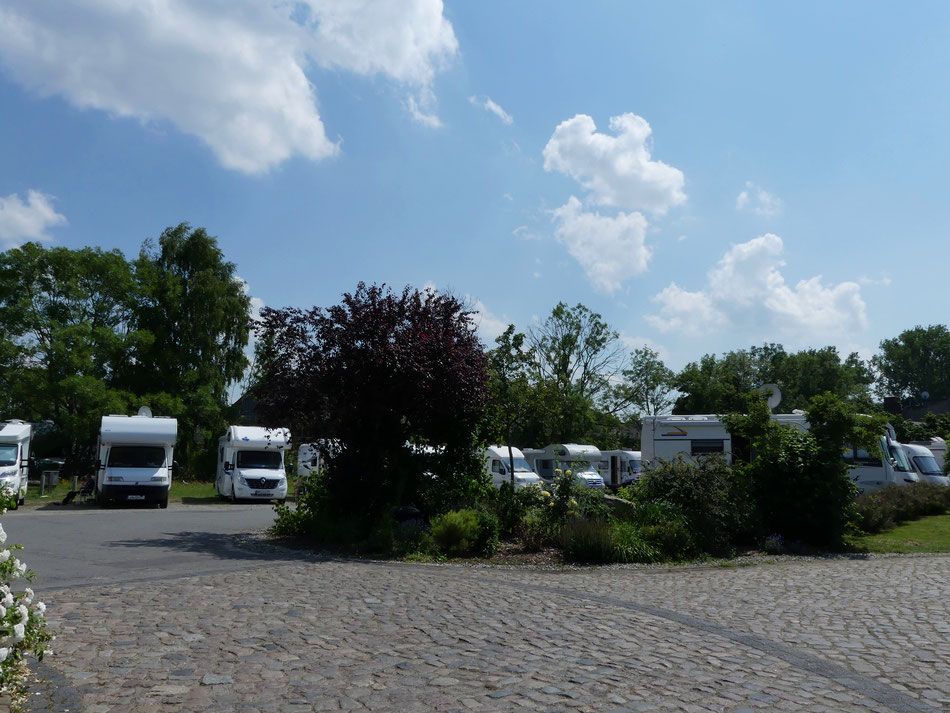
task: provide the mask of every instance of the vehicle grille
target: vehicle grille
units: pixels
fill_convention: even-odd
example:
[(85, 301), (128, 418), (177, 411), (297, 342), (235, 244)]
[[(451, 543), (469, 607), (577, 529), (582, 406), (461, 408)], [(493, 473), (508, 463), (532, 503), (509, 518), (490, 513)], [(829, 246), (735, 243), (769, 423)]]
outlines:
[(273, 489), (277, 487), (279, 483), (279, 479), (257, 478), (246, 478), (248, 486), (254, 489)]

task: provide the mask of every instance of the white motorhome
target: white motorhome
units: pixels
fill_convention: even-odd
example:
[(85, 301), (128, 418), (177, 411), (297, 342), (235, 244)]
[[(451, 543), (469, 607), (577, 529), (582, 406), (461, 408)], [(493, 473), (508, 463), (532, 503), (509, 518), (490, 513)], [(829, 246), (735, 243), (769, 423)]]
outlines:
[(602, 451), (603, 460), (599, 461), (597, 469), (605, 482), (609, 487), (621, 487), (629, 485), (639, 480), (643, 472), (641, 452), (629, 450)]
[(117, 502), (147, 501), (155, 503), (161, 508), (167, 508), (169, 492), (174, 469), (173, 452), (177, 437), (177, 419), (167, 417), (153, 417), (148, 409), (143, 407), (136, 416), (110, 415), (102, 417), (97, 447), (96, 482), (96, 501), (102, 506)]
[(31, 424), (18, 420), (11, 420), (0, 424), (0, 487), (11, 495), (17, 495), (12, 506), (15, 509), (24, 502), (28, 484), (29, 457), (32, 432)]
[(950, 479), (944, 473), (930, 449), (924, 446), (911, 443), (902, 445), (903, 450), (909, 461), (911, 466), (918, 476), (921, 482), (926, 482), (946, 486), (950, 485)]
[(925, 441), (911, 441), (910, 445), (924, 446), (929, 450), (935, 459), (942, 473), (946, 466), (946, 458), (947, 444), (945, 439), (940, 437), (933, 437)]
[[(724, 422), (715, 414), (644, 416), (641, 437), (641, 451), (645, 468), (654, 467), (661, 460), (672, 460), (678, 457), (689, 459), (702, 455), (721, 453), (731, 463), (733, 448), (732, 438)], [(850, 477), (858, 486), (859, 494), (866, 494), (888, 485), (904, 485), (920, 481), (895, 437), (892, 427), (888, 426), (888, 432), (879, 438), (880, 454), (871, 454), (863, 449), (846, 449), (843, 455), (851, 470)], [(805, 413), (800, 411), (789, 414), (773, 414), (772, 419), (784, 425), (807, 431), (809, 427)]]
[[(513, 482), (515, 488), (524, 487), (530, 485), (538, 485), (542, 482), (540, 477), (532, 470), (520, 449), (511, 446), (511, 459), (509, 459), (509, 446), (488, 446), (485, 453), (486, 469), (492, 479), (492, 485), (499, 489), (503, 483)], [(514, 469), (514, 476), (512, 479), (511, 464), (513, 459)]]
[(604, 481), (596, 468), (596, 464), (603, 459), (601, 452), (596, 446), (567, 443), (568, 444), (551, 444), (542, 449), (525, 449), (523, 453), (531, 469), (547, 482), (554, 481), (556, 470), (566, 471), (571, 470), (575, 478), (589, 487), (604, 488)]
[(291, 441), (290, 432), (284, 428), (269, 428), (231, 425), (224, 436), (220, 437), (215, 488), (219, 495), (234, 502), (242, 499), (284, 502), (287, 496), (287, 482), (283, 456)]

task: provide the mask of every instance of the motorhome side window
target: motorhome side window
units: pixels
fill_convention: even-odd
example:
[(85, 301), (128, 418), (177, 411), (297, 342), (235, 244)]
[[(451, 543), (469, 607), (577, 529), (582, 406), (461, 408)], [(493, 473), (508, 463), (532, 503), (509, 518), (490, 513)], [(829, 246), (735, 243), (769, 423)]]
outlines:
[(492, 459), (492, 472), (495, 473), (504, 474), (505, 471), (500, 461)]
[(883, 463), (879, 455), (872, 455), (865, 449), (846, 448), (843, 455), (847, 464), (855, 466), (878, 467), (883, 467)]
[(8, 466), (15, 465), (17, 461), (18, 446), (14, 444), (12, 445), (0, 445), (0, 466)]
[(243, 450), (237, 452), (236, 465), (239, 468), (250, 468), (273, 469), (280, 468), (281, 464), (281, 453), (274, 451)]
[(107, 466), (115, 468), (157, 468), (165, 466), (165, 448), (156, 446), (112, 446), (109, 451)]
[(720, 439), (695, 439), (691, 441), (691, 456), (714, 454), (712, 453), (721, 453), (725, 452), (724, 444), (724, 440)]

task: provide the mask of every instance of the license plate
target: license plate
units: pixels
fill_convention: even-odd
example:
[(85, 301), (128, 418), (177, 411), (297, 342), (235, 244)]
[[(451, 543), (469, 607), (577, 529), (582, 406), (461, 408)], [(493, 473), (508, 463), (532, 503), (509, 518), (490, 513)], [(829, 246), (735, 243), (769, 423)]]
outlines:
[(252, 496), (263, 496), (270, 495), (272, 491), (266, 490), (254, 490), (256, 491), (252, 491)]
[(126, 500), (145, 500), (145, 495), (128, 495)]

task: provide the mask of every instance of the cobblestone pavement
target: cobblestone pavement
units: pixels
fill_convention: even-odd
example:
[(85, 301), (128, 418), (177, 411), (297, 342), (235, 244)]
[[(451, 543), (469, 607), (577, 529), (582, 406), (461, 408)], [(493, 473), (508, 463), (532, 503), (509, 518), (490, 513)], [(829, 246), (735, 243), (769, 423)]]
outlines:
[(611, 568), (549, 572), (528, 570), (283, 559), (266, 566), (251, 561), (238, 571), (108, 586), (66, 589), (47, 593), (56, 654), (47, 660), (74, 688), (88, 713), (135, 713), (175, 711), (541, 711), (854, 711), (930, 711), (950, 709), (950, 557), (922, 557), (794, 562), (738, 568), (644, 569)]

